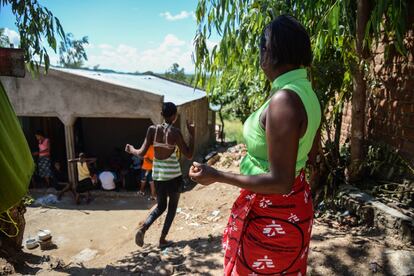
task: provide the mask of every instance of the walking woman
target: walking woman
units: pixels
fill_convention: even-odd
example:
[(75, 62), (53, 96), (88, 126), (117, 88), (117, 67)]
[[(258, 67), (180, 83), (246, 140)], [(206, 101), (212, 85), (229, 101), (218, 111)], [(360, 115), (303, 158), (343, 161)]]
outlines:
[(163, 248), (172, 244), (172, 242), (165, 240), (176, 213), (181, 189), (183, 185), (182, 178), (182, 174), (177, 153), (178, 149), (186, 158), (191, 159), (193, 155), (194, 143), (194, 126), (187, 123), (187, 128), (190, 135), (190, 140), (189, 145), (187, 145), (180, 130), (173, 125), (177, 118), (177, 107), (171, 102), (163, 103), (162, 114), (165, 121), (163, 124), (151, 126), (148, 129), (146, 137), (140, 149), (136, 149), (130, 144), (126, 145), (125, 151), (137, 156), (143, 157), (152, 144), (154, 148), (153, 175), (157, 196), (157, 207), (151, 212), (146, 220), (140, 227), (136, 234), (135, 241), (138, 246), (143, 246), (145, 233), (152, 224), (167, 208), (167, 198), (168, 200), (168, 210), (159, 242), (159, 247)]
[(313, 218), (313, 210), (310, 187), (306, 180), (304, 171), (309, 153), (315, 149), (318, 142), (321, 114), (320, 105), (308, 79), (305, 67), (310, 65), (312, 58), (309, 36), (303, 26), (291, 16), (281, 15), (270, 23), (263, 31), (260, 48), (260, 59), (261, 67), (267, 77), (272, 83), (272, 96), (255, 112), (245, 121), (243, 133), (247, 146), (247, 154), (242, 161), (240, 167), (241, 175), (219, 171), (206, 165), (194, 163), (190, 170), (190, 177), (204, 185), (221, 182), (242, 188), (240, 195), (235, 201), (223, 239), (223, 245), (225, 252), (224, 269), (225, 275), (306, 275), (307, 258)]

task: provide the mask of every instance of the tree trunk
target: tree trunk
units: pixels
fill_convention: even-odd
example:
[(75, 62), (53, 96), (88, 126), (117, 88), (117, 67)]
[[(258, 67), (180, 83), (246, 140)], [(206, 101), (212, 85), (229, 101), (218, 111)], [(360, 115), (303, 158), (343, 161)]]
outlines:
[(220, 136), (222, 145), (224, 142), (224, 121), (221, 108), (220, 108), (219, 112), (219, 116), (221, 123)]
[[(334, 160), (340, 161), (340, 141), (342, 126), (342, 121), (344, 104), (342, 101), (340, 108), (340, 110), (334, 119)], [(338, 166), (340, 165), (338, 161)]]
[(352, 96), (352, 110), (351, 133), (351, 164), (349, 172), (349, 180), (352, 182), (359, 181), (362, 175), (361, 170), (361, 163), (364, 157), (365, 129), (365, 118), (366, 96), (366, 81), (364, 77), (364, 58), (365, 54), (364, 43), (363, 45), (366, 26), (369, 18), (370, 9), (368, 0), (357, 0), (356, 41), (357, 63), (353, 70), (353, 86), (354, 90)]
[[(0, 251), (0, 257), (7, 257), (5, 258), (13, 257), (17, 253), (21, 251), (22, 244), (23, 240), (23, 236), (26, 224), (24, 216), (26, 209), (25, 205), (21, 201), (21, 203), (11, 208), (9, 211), (10, 216), (15, 223), (18, 229), (18, 233), (15, 226), (11, 222), (0, 221), (0, 228), (10, 236), (10, 238), (2, 232), (0, 232), (0, 236), (1, 244), (0, 249), (5, 249)], [(7, 220), (10, 220), (4, 212), (1, 216)]]

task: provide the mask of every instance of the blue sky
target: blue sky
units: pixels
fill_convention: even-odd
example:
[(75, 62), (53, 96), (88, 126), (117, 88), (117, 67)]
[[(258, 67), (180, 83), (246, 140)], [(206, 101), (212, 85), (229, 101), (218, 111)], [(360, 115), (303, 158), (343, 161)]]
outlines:
[[(60, 20), (66, 32), (72, 32), (77, 39), (88, 35), (90, 44), (87, 48), (88, 60), (85, 64), (90, 67), (99, 64), (101, 68), (108, 68), (123, 71), (144, 71), (165, 72), (173, 62), (178, 62), (189, 74), (195, 70), (191, 58), (191, 54), (193, 50), (193, 40), (197, 26), (194, 14), (198, 1), (190, 0), (153, 0), (149, 1), (139, 0), (38, 0), (41, 4), (51, 10)], [(13, 43), (18, 44), (18, 36), (15, 24), (15, 18), (9, 6), (0, 7), (0, 27), (7, 28), (6, 32)], [(218, 42), (217, 36), (209, 41), (209, 47)], [(51, 54), (52, 65), (57, 62), (57, 54)]]

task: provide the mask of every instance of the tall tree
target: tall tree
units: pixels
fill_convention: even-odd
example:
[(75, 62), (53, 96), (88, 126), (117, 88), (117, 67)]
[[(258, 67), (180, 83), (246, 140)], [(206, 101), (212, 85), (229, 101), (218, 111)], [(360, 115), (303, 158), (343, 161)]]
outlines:
[(62, 67), (71, 68), (80, 68), (84, 65), (84, 61), (87, 60), (87, 57), (84, 46), (89, 44), (87, 35), (81, 39), (77, 40), (71, 32), (66, 35), (66, 40), (61, 42), (59, 48), (59, 63)]
[(57, 48), (57, 36), (64, 41), (66, 40), (66, 36), (58, 18), (54, 16), (50, 10), (39, 4), (37, 0), (0, 0), (0, 13), (1, 11), (1, 7), (9, 5), (16, 19), (16, 25), (18, 29), (20, 37), (20, 43), (19, 48), (23, 49), (25, 53), (25, 61), (29, 70), (32, 72), (38, 72), (41, 64), (45, 66), (46, 72), (50, 65), (50, 59), (46, 48), (46, 44), (56, 52)]
[(365, 125), (366, 117), (365, 119), (366, 99), (366, 83), (364, 71), (366, 66), (367, 51), (366, 46), (366, 42), (364, 45), (364, 39), (370, 12), (369, 0), (357, 0), (356, 26), (355, 39), (356, 61), (353, 67), (352, 73), (353, 77), (353, 83), (354, 89), (353, 89), (351, 105), (352, 107), (351, 132), (351, 155), (350, 178), (351, 181), (358, 181), (361, 175), (361, 166), (364, 156), (365, 130)]
[[(406, 8), (406, 0), (379, 0), (375, 1), (337, 0), (249, 0), (245, 1), (225, 0), (210, 1), (206, 0), (200, 0), (196, 10), (198, 29), (195, 38), (195, 56), (197, 80), (200, 84), (206, 83), (207, 91), (219, 98), (233, 89), (237, 89), (241, 82), (250, 84), (255, 83), (259, 89), (251, 97), (259, 100), (253, 101), (253, 109), (257, 107), (269, 94), (270, 87), (260, 69), (259, 62), (259, 41), (262, 31), (266, 25), (278, 15), (286, 13), (292, 14), (308, 28), (311, 38), (315, 61), (326, 60), (326, 56), (334, 52), (339, 57), (339, 61), (345, 70), (340, 77), (343, 81), (341, 87), (333, 94), (320, 94), (321, 101), (327, 104), (333, 102), (336, 110), (340, 110), (336, 98), (353, 82), (353, 93), (349, 93), (352, 98), (353, 112), (351, 135), (352, 160), (351, 175), (355, 180), (359, 173), (360, 164), (364, 151), (364, 118), (366, 91), (366, 85), (365, 74), (368, 66), (366, 61), (369, 56), (369, 50), (377, 43), (383, 35), (395, 40), (395, 47), (401, 53), (405, 52), (402, 41), (405, 32)], [(207, 46), (207, 41), (213, 31), (218, 33), (221, 37), (221, 42), (210, 50)], [(312, 79), (324, 77), (318, 74), (318, 70), (312, 70)], [(337, 80), (327, 80), (325, 87), (329, 87), (331, 83)], [(221, 90), (213, 89), (219, 85)]]
[(10, 42), (9, 37), (5, 34), (5, 30), (4, 28), (0, 28), (0, 47), (8, 47), (10, 46)]
[(179, 81), (186, 82), (186, 76), (184, 70), (184, 68), (180, 68), (180, 65), (177, 63), (173, 63), (173, 64), (167, 72), (166, 70), (165, 77), (167, 77), (167, 78)]

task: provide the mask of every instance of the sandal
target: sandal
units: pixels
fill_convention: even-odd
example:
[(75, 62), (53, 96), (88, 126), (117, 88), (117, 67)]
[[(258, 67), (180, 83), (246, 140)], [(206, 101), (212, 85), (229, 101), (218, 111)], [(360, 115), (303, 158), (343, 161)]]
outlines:
[(144, 243), (144, 240), (145, 232), (141, 227), (137, 232), (135, 236), (135, 243), (140, 247), (142, 247)]
[(162, 249), (166, 249), (164, 248), (169, 247), (175, 243), (172, 241), (166, 241), (163, 243), (160, 242), (159, 244), (159, 248)]

